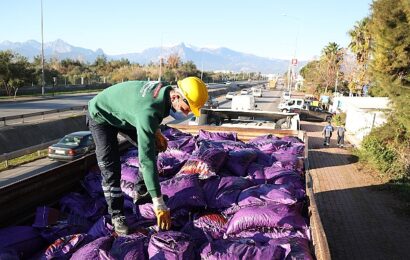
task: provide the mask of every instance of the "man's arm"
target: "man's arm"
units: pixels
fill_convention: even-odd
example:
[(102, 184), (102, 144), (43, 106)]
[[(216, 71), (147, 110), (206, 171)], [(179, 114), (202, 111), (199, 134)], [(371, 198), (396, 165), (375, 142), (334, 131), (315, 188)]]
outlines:
[(159, 183), (158, 172), (156, 162), (155, 139), (155, 133), (158, 126), (154, 118), (147, 118), (143, 119), (139, 119), (137, 125), (138, 147), (139, 159), (140, 165), (140, 169), (142, 172), (145, 184), (150, 195), (153, 198), (161, 196), (161, 191)]

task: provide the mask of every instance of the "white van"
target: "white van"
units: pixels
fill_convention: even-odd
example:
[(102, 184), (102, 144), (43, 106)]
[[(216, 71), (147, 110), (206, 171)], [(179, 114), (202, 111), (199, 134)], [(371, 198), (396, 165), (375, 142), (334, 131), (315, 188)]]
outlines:
[(258, 97), (262, 97), (262, 89), (260, 88), (253, 88), (252, 92), (253, 96)]
[(302, 109), (303, 107), (306, 103), (304, 100), (305, 99), (292, 99), (292, 98), (279, 104), (278, 109), (283, 112), (288, 112), (291, 110), (289, 109), (295, 108)]
[(251, 95), (241, 95), (239, 96), (235, 96), (232, 98), (231, 109), (234, 110), (244, 111), (255, 110), (257, 106), (255, 103), (255, 97)]

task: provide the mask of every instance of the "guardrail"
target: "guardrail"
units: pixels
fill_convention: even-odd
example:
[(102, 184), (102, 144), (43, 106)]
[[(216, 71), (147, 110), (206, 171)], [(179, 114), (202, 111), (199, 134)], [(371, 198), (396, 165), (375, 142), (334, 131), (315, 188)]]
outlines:
[(21, 119), (21, 122), (24, 123), (24, 120), (31, 117), (35, 117), (42, 116), (42, 120), (46, 119), (45, 118), (45, 115), (60, 113), (70, 111), (76, 111), (80, 110), (85, 111), (88, 109), (88, 105), (84, 105), (82, 106), (77, 106), (66, 108), (50, 110), (32, 113), (25, 114), (19, 115), (15, 115), (3, 117), (0, 117), (0, 122), (3, 122), (3, 126), (6, 126), (8, 121)]
[(33, 153), (46, 148), (51, 145), (59, 141), (59, 139), (58, 139), (40, 144), (26, 148), (15, 151), (9, 153), (5, 153), (1, 155), (0, 156), (0, 162), (5, 162), (6, 167), (8, 167), (8, 161), (12, 159), (16, 158), (29, 154)]

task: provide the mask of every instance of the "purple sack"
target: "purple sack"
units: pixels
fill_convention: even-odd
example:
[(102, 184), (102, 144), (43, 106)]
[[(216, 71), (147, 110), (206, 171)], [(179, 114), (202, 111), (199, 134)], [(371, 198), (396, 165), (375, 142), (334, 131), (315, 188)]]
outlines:
[(92, 220), (96, 220), (104, 214), (106, 210), (106, 203), (104, 198), (98, 199), (94, 199), (84, 195), (78, 193), (72, 192), (65, 196), (60, 200), (61, 211), (63, 212), (75, 214)]
[(134, 189), (135, 184), (139, 182), (142, 178), (139, 173), (139, 169), (131, 166), (127, 166), (126, 164), (122, 164), (121, 167), (121, 188), (124, 194), (125, 194), (132, 198), (133, 197)]
[(197, 141), (206, 140), (226, 140), (237, 141), (237, 133), (231, 132), (212, 132), (200, 129)]
[(181, 169), (177, 175), (186, 174), (199, 174), (199, 179), (206, 179), (212, 176), (215, 176), (224, 163), (227, 155), (223, 149), (213, 148), (208, 148), (202, 145), (190, 158)]
[(213, 241), (207, 244), (203, 249), (201, 253), (201, 259), (216, 260), (240, 260), (247, 259), (245, 260), (260, 259), (285, 259), (285, 250), (281, 247), (277, 245), (271, 245), (267, 243), (262, 243), (254, 241), (250, 239), (242, 239), (240, 240), (219, 240)]
[(296, 154), (292, 154), (291, 151), (287, 152), (281, 152), (283, 151), (279, 152), (272, 153), (272, 157), (276, 160), (273, 164), (273, 165), (284, 168), (285, 169), (302, 171), (303, 169), (303, 163), (298, 160), (303, 160)]
[(43, 239), (35, 228), (28, 226), (10, 226), (12, 227), (0, 228), (0, 250), (12, 250), (16, 252), (20, 256), (23, 258), (27, 258), (33, 254), (41, 250), (46, 244)]
[(262, 185), (254, 186), (244, 190), (239, 194), (237, 202), (237, 206), (233, 206), (233, 207), (223, 212), (226, 214), (231, 214), (241, 209), (241, 208), (257, 206), (262, 206), (270, 204), (278, 204), (293, 205), (298, 201), (294, 190), (292, 186), (279, 185), (271, 184), (264, 184)]
[(20, 260), (21, 258), (21, 257), (15, 250), (11, 249), (0, 249), (0, 259), (11, 260)]
[(71, 259), (80, 260), (98, 259), (105, 260), (115, 260), (115, 258), (111, 256), (109, 252), (112, 246), (114, 239), (115, 238), (111, 236), (107, 236), (105, 237), (101, 237), (83, 246), (79, 249), (72, 255)]
[(305, 145), (300, 143), (293, 143), (287, 150), (287, 152), (301, 156), (304, 154)]
[(168, 198), (166, 202), (167, 206), (172, 210), (180, 208), (206, 207), (206, 202), (204, 196), (203, 190), (199, 184), (198, 175), (194, 175), (186, 175), (176, 176), (173, 178), (166, 181), (160, 183), (161, 187), (161, 193), (167, 196)]
[(158, 172), (159, 176), (165, 176), (165, 177), (174, 175), (181, 169), (185, 162), (189, 159), (190, 155), (190, 154), (180, 150), (171, 149), (159, 154), (157, 160), (157, 164)]
[(112, 224), (111, 223), (111, 217), (108, 215), (104, 216), (102, 216), (99, 220), (95, 222), (93, 226), (88, 230), (87, 234), (91, 236), (95, 239), (100, 237), (109, 236), (113, 234), (114, 233), (114, 229)]
[(230, 207), (236, 204), (237, 199), (241, 191), (253, 185), (252, 181), (249, 180), (242, 177), (231, 176), (229, 177), (218, 177), (212, 178), (208, 180), (204, 183), (203, 188), (207, 204), (209, 208), (219, 209), (226, 208)]
[(81, 233), (85, 233), (88, 229), (87, 227), (79, 225), (76, 225), (68, 223), (59, 223), (58, 225), (43, 229), (40, 234), (49, 244), (54, 242), (55, 241), (59, 238), (67, 236)]
[(129, 149), (122, 155), (121, 155), (120, 159), (121, 163), (126, 162), (128, 158), (133, 158), (138, 157), (138, 150), (134, 147), (133, 147)]
[(264, 169), (264, 176), (267, 182), (269, 182), (279, 177), (287, 175), (298, 175), (298, 173), (293, 170), (285, 169), (275, 164), (267, 168), (266, 166)]
[(41, 228), (56, 224), (59, 219), (61, 213), (57, 210), (46, 206), (42, 206), (36, 208), (35, 220), (32, 226), (34, 227)]
[(281, 138), (281, 140), (291, 142), (289, 143), (296, 144), (303, 144), (304, 142), (302, 140), (295, 136), (285, 136)]
[(135, 233), (133, 234), (124, 236), (120, 236), (116, 238), (112, 246), (110, 253), (115, 259), (128, 260), (132, 260), (139, 259), (137, 260), (147, 259), (146, 252), (144, 245), (146, 238), (146, 236), (140, 233)]
[(271, 134), (266, 134), (268, 135), (263, 135), (255, 137), (249, 140), (248, 143), (251, 144), (263, 143), (269, 140), (279, 140), (279, 138)]
[(270, 139), (263, 142), (254, 142), (249, 144), (263, 152), (270, 155), (271, 154), (279, 150), (286, 150), (287, 148), (290, 144), (290, 142), (279, 140), (274, 139)]
[(188, 235), (181, 232), (173, 231), (167, 231), (163, 232), (159, 232), (151, 236), (149, 243), (148, 248), (149, 259), (156, 260), (164, 259), (168, 260), (177, 259), (194, 259), (194, 248), (192, 243)]
[(90, 169), (88, 173), (81, 182), (82, 185), (87, 192), (92, 198), (96, 198), (100, 196), (103, 196), (103, 192), (101, 184), (102, 180), (102, 176), (100, 170), (98, 167), (99, 166), (95, 166)]
[(58, 239), (47, 248), (41, 257), (41, 259), (52, 259), (56, 258), (65, 259), (69, 259), (72, 254), (84, 245), (91, 241), (91, 237), (86, 234), (75, 234), (73, 235), (66, 236)]
[(181, 150), (187, 153), (191, 154), (195, 149), (195, 144), (196, 142), (194, 137), (190, 136), (184, 136), (182, 137), (177, 138), (179, 139), (169, 140), (168, 143), (168, 149), (172, 149)]
[(213, 141), (203, 140), (199, 142), (198, 143), (199, 147), (203, 146), (207, 149), (213, 148), (217, 148), (222, 149), (226, 151), (237, 151), (250, 148), (254, 148), (253, 147), (241, 141), (223, 140), (215, 140)]
[(266, 182), (264, 172), (265, 167), (262, 165), (255, 163), (251, 163), (248, 168), (247, 175), (247, 177), (246, 178), (250, 180), (256, 185), (260, 184), (264, 184)]
[(242, 231), (247, 230), (266, 228), (273, 228), (296, 229), (307, 229), (306, 221), (295, 208), (287, 205), (282, 205), (280, 204), (276, 205), (272, 205), (249, 207), (243, 208), (236, 212), (233, 216), (229, 221), (227, 228), (226, 234), (236, 234)]
[(292, 174), (290, 175), (285, 175), (279, 176), (273, 179), (269, 180), (269, 183), (273, 184), (286, 185), (287, 185), (291, 184), (294, 188), (296, 196), (299, 200), (304, 198), (306, 194), (304, 182), (302, 180), (298, 175)]
[(308, 229), (297, 230), (293, 230), (280, 228), (262, 228), (259, 230), (248, 230), (227, 236), (229, 238), (248, 238), (261, 242), (268, 242), (273, 239), (283, 238), (287, 238), (296, 237), (306, 239), (310, 239), (310, 234)]
[(310, 247), (309, 246), (309, 242), (307, 239), (299, 237), (286, 237), (282, 238), (269, 240), (268, 244), (272, 245), (279, 246), (285, 249), (285, 255), (286, 259), (295, 259), (308, 260), (312, 260), (314, 259), (311, 253)]
[(220, 239), (222, 238), (225, 231), (225, 226), (227, 222), (226, 218), (219, 213), (204, 213), (195, 217), (193, 223), (195, 227), (199, 228), (205, 232), (213, 239)]
[(175, 128), (174, 128), (167, 126), (161, 126), (161, 133), (166, 137), (168, 141), (180, 139), (182, 137), (192, 137), (192, 135), (188, 133), (183, 132)]
[(254, 151), (256, 150), (247, 149), (243, 149), (245, 150), (235, 151), (230, 151), (225, 165), (234, 175), (245, 177), (249, 166), (252, 162), (256, 160), (258, 154)]

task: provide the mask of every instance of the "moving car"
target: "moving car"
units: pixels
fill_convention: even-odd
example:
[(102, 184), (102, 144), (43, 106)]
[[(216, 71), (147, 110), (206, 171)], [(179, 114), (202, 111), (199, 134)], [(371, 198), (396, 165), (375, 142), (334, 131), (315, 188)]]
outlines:
[(319, 107), (311, 106), (304, 106), (301, 108), (291, 108), (289, 112), (294, 113), (298, 113), (300, 117), (300, 120), (311, 121), (330, 121), (332, 118), (334, 114), (330, 112), (326, 111)]
[(232, 100), (232, 98), (237, 94), (234, 92), (228, 92), (225, 97), (226, 99), (231, 100)]
[(249, 90), (247, 89), (242, 89), (240, 92), (241, 95), (248, 95), (249, 94)]
[(74, 160), (83, 156), (95, 150), (95, 145), (90, 131), (78, 131), (80, 132), (75, 132), (67, 135), (62, 138), (58, 143), (51, 145), (48, 149), (48, 158), (59, 161), (69, 161)]
[(292, 98), (287, 100), (286, 100), (278, 105), (278, 109), (283, 112), (288, 112), (293, 108), (301, 108), (306, 105), (307, 105), (306, 101), (303, 99), (296, 99)]

